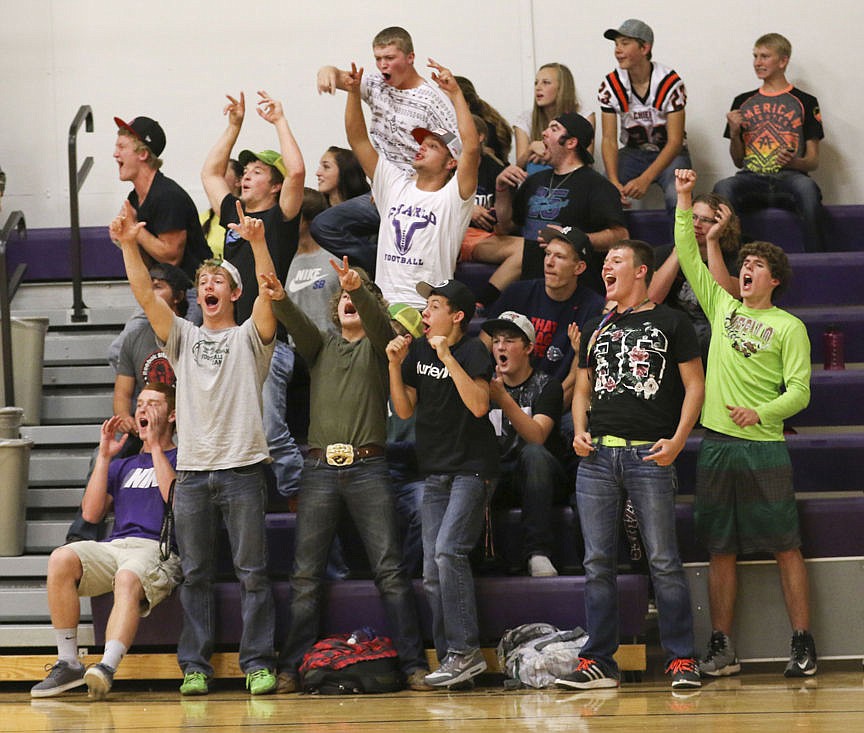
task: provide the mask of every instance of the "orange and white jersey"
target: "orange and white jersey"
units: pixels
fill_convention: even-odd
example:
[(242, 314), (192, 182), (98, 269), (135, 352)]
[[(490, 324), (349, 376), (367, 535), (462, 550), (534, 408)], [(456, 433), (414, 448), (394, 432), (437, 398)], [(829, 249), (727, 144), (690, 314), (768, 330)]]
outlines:
[(652, 71), (648, 90), (645, 98), (640, 98), (632, 88), (628, 72), (619, 67), (604, 78), (597, 95), (602, 112), (619, 114), (621, 122), (620, 140), (623, 146), (654, 150), (661, 150), (667, 142), (666, 119), (669, 113), (683, 110), (686, 104), (686, 89), (683, 81), (676, 71), (652, 61)]

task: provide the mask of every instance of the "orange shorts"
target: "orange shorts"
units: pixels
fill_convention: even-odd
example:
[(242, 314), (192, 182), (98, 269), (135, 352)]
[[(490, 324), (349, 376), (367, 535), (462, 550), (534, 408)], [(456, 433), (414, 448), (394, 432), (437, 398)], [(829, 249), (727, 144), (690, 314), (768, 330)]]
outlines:
[(464, 262), (469, 262), (473, 261), (473, 253), (478, 243), (493, 236), (495, 232), (490, 232), (480, 228), (474, 227), (468, 227), (462, 242), (459, 257), (459, 261)]

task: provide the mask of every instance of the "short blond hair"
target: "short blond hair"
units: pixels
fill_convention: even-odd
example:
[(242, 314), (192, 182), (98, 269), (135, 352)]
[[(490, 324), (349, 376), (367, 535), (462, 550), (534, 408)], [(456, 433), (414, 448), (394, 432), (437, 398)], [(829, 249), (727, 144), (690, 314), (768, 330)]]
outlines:
[(395, 26), (383, 29), (375, 36), (372, 43), (373, 49), (377, 47), (384, 47), (390, 45), (394, 45), (401, 51), (407, 55), (414, 52), (413, 43), (412, 39), (408, 31), (401, 27)]
[(778, 33), (768, 33), (759, 37), (754, 44), (754, 48), (759, 47), (766, 47), (776, 52), (782, 58), (791, 58), (792, 46), (790, 41), (784, 36)]
[(138, 137), (130, 131), (122, 127), (118, 129), (118, 135), (122, 135), (128, 137), (132, 140), (135, 153), (146, 152), (147, 156), (144, 163), (154, 170), (158, 170), (161, 168), (163, 161), (153, 154), (152, 150)]

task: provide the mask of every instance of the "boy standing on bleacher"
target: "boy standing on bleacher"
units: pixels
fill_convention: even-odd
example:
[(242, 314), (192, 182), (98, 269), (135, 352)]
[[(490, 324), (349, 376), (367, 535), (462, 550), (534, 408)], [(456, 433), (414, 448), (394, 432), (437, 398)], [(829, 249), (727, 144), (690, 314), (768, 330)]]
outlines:
[[(715, 281), (699, 255), (691, 213), (696, 173), (691, 170), (676, 170), (677, 203), (675, 244), (682, 270), (712, 326), (707, 372), (709, 381), (701, 421), (706, 430), (698, 456), (695, 514), (697, 535), (710, 552), (709, 593), (712, 633), (707, 653), (699, 667), (703, 674), (716, 677), (736, 674), (741, 669), (730, 636), (737, 590), (736, 555), (769, 552), (777, 559), (788, 616), (793, 629), (790, 658), (784, 673), (786, 677), (813, 676), (816, 672), (816, 650), (809, 628), (809, 597), (807, 571), (800, 550), (801, 542), (790, 460), (783, 434), (783, 421), (808, 406), (810, 395), (810, 346), (805, 326), (799, 319), (773, 305), (773, 296), (783, 291), (791, 275), (788, 259), (781, 248), (763, 241), (745, 244), (739, 253), (741, 302), (733, 298)], [(709, 231), (709, 259), (722, 263), (722, 256)]]
[(617, 572), (619, 525), (625, 497), (632, 501), (645, 547), (657, 606), (660, 639), (673, 689), (690, 689), (702, 686), (694, 652), (693, 620), (689, 588), (678, 549), (675, 518), (676, 477), (674, 463), (698, 417), (704, 394), (704, 381), (699, 344), (692, 324), (682, 312), (651, 302), (646, 293), (653, 269), (653, 250), (645, 241), (623, 240), (608, 250), (603, 268), (607, 299), (617, 304), (605, 315), (588, 323), (581, 339), (573, 406), (574, 450), (581, 458), (576, 479), (575, 496), (585, 544), (585, 596), (587, 641), (574, 672), (556, 680), (558, 686), (583, 689), (619, 687), (619, 673), (614, 657), (619, 642)]
[(394, 333), (378, 287), (365, 274), (349, 267), (346, 255), (341, 267), (332, 259), (331, 266), (338, 273), (340, 289), (330, 300), (332, 320), (340, 331), (321, 330), (286, 294), (278, 278), (268, 275), (264, 286), (272, 300), (274, 313), (295, 341), (296, 347), (310, 368), (311, 379), (310, 402), (309, 452), (304, 464), (298, 501), (296, 548), (291, 581), (292, 593), (290, 627), (280, 655), (277, 693), (301, 692), (298, 670), (305, 654), (319, 638), (322, 586), (330, 550), (344, 504), (360, 533), (388, 619), (401, 666), (411, 690), (429, 690), (423, 679), (428, 674), (413, 591), (409, 577), (402, 567), (397, 521), (386, 457), (387, 364), (386, 347)]
[[(185, 678), (179, 692), (184, 695), (207, 695), (214, 670), (210, 659), (215, 645), (214, 587), (217, 523), (220, 513), (228, 531), (234, 568), (241, 586), (242, 633), (238, 661), (251, 695), (268, 694), (276, 689), (274, 641), (275, 609), (267, 567), (265, 516), (267, 496), (264, 464), (270, 460), (262, 417), (262, 388), (273, 352), (277, 324), (266, 289), (259, 289), (250, 318), (238, 327), (233, 309), (244, 287), (255, 288), (256, 283), (244, 283), (236, 267), (226, 261), (207, 260), (199, 267), (195, 280), (204, 323), (199, 327), (178, 317), (163, 300), (154, 295), (149, 275), (135, 240), (144, 223), (135, 222), (128, 204), (110, 226), (111, 239), (121, 246), (130, 289), (145, 312), (177, 375), (177, 417), (178, 431), (177, 480), (174, 507), (176, 533), (184, 577), (179, 593), (185, 616), (176, 654)], [(266, 244), (263, 220), (245, 215), (238, 201), (237, 214), (240, 224), (229, 223), (228, 227), (251, 244), (255, 273), (273, 273), (274, 267)]]
[(437, 284), (417, 283), (417, 292), (428, 301), (422, 314), (424, 338), (412, 340), (410, 336), (398, 336), (387, 345), (391, 396), (394, 412), (404, 420), (416, 412), (416, 445), (420, 472), (426, 476), (421, 511), (424, 587), (432, 613), (433, 638), (440, 667), (425, 678), (428, 685), (447, 688), (469, 682), (487, 668), (479, 644), (479, 632), (473, 578), (468, 555), (480, 538), (486, 506), (499, 472), (499, 453), (494, 431), (488, 416), (492, 367), (486, 347), (478, 339), (467, 336), (467, 327), (475, 311), (474, 295), (466, 285), (452, 279)]

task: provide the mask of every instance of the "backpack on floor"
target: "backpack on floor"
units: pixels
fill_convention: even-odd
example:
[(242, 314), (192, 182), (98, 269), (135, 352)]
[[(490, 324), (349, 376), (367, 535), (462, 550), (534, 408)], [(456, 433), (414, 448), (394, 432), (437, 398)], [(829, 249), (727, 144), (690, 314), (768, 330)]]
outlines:
[(299, 669), (304, 692), (315, 694), (339, 694), (386, 693), (405, 689), (405, 679), (399, 668), (396, 649), (388, 637), (378, 636), (349, 643), (350, 634), (340, 634), (320, 640), (307, 652)]
[(556, 678), (572, 673), (581, 651), (588, 639), (586, 632), (579, 627), (571, 630), (561, 630), (547, 623), (529, 623), (506, 631), (497, 647), (497, 654), (500, 666), (505, 674), (504, 687), (510, 690), (525, 686), (535, 688), (553, 687)]

